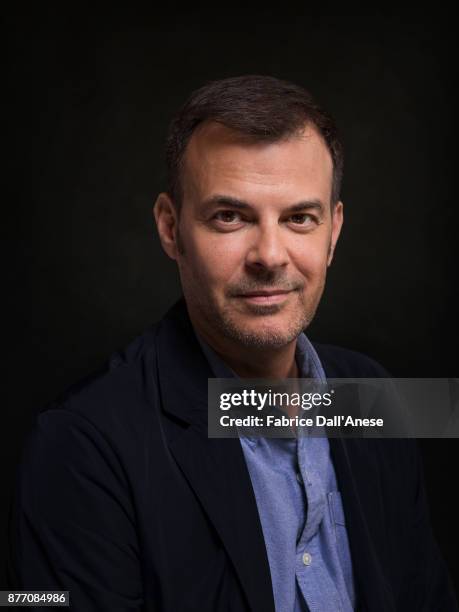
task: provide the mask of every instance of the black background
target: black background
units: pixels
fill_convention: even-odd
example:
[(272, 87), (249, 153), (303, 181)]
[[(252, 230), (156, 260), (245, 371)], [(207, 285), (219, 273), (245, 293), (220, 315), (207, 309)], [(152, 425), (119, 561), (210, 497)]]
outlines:
[[(308, 334), (312, 339), (362, 351), (381, 362), (396, 377), (440, 377), (457, 375), (455, 282), (456, 242), (453, 182), (453, 104), (452, 91), (454, 23), (446, 16), (418, 12), (414, 15), (377, 12), (357, 15), (313, 13), (305, 7), (237, 13), (231, 5), (215, 6), (215, 13), (194, 10), (157, 13), (111, 9), (106, 15), (75, 8), (56, 13), (11, 11), (3, 20), (3, 39), (7, 41), (3, 102), (6, 183), (3, 189), (2, 223), (6, 252), (3, 278), (5, 375), (1, 459), (0, 567), (6, 558), (7, 513), (14, 472), (25, 436), (37, 411), (67, 386), (97, 368), (114, 349), (121, 347), (162, 315), (180, 292), (175, 266), (161, 251), (150, 211), (157, 193), (164, 188), (163, 144), (169, 119), (190, 92), (209, 80), (249, 73), (269, 74), (305, 85), (332, 113), (340, 126), (346, 153), (344, 187), (345, 223), (321, 305)], [(422, 445), (433, 526), (454, 580), (459, 586), (457, 510), (451, 499), (457, 484), (458, 440), (423, 440)]]

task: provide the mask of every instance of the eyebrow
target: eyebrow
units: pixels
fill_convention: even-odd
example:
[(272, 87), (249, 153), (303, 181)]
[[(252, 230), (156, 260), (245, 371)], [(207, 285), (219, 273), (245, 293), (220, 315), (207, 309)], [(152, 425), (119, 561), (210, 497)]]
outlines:
[[(248, 210), (253, 208), (253, 205), (247, 202), (231, 196), (221, 195), (217, 194), (203, 201), (203, 207), (208, 208), (219, 205), (228, 206), (240, 210)], [(323, 213), (325, 208), (321, 200), (315, 199), (310, 200), (306, 200), (298, 202), (288, 206), (285, 210), (288, 212), (294, 213), (300, 211), (313, 209)]]

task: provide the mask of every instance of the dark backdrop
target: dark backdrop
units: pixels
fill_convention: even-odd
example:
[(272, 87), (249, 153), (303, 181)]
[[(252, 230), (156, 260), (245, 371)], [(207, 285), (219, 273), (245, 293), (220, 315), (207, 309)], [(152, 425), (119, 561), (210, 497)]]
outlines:
[[(9, 308), (4, 315), (5, 395), (1, 460), (0, 568), (5, 560), (7, 511), (13, 475), (24, 437), (39, 409), (71, 383), (91, 372), (111, 353), (160, 317), (180, 293), (175, 267), (161, 251), (150, 213), (155, 196), (164, 186), (163, 142), (168, 121), (190, 91), (208, 80), (247, 73), (269, 74), (304, 84), (336, 117), (345, 143), (346, 157), (344, 188), (345, 224), (321, 306), (309, 334), (312, 339), (357, 349), (379, 360), (394, 376), (437, 377), (457, 375), (456, 350), (455, 269), (456, 241), (453, 213), (452, 61), (454, 26), (447, 17), (418, 12), (414, 16), (376, 12), (363, 15), (308, 13), (306, 7), (237, 14), (226, 4), (213, 13), (181, 12), (143, 13), (124, 10), (105, 14), (81, 13), (11, 12), (4, 17), (4, 39), (8, 43), (3, 77), (6, 156), (1, 222), (6, 246), (3, 302)], [(455, 487), (459, 442), (426, 440), (422, 444), (434, 529), (457, 585), (459, 581), (457, 565), (458, 523), (450, 497)]]

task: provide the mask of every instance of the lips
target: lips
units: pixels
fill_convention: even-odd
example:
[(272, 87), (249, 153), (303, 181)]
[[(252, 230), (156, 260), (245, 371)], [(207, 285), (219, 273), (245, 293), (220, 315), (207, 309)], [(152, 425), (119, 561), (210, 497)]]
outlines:
[(280, 303), (286, 299), (291, 292), (291, 290), (258, 290), (237, 296), (245, 301), (256, 304), (264, 304), (268, 305)]
[(257, 291), (246, 293), (241, 295), (241, 297), (268, 297), (276, 295), (284, 295), (290, 292), (290, 290), (268, 290), (264, 291), (260, 290), (262, 291)]

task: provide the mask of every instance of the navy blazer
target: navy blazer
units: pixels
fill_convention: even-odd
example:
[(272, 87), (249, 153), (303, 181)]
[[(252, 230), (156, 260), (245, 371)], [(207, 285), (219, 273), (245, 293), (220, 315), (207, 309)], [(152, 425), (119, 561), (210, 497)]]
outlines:
[[(11, 513), (9, 574), (10, 586), (15, 589), (70, 590), (71, 609), (83, 612), (138, 610), (153, 612), (275, 612), (268, 560), (254, 494), (239, 439), (208, 439), (207, 434), (207, 379), (213, 375), (197, 341), (182, 298), (163, 319), (111, 359), (106, 369), (72, 389), (40, 414), (25, 447)], [(449, 577), (431, 531), (418, 451), (415, 440), (330, 439), (330, 447), (343, 502), (356, 583), (358, 610), (373, 612), (449, 612), (457, 609)], [(365, 356), (339, 348), (315, 345), (327, 377), (373, 377), (386, 375), (382, 368)]]

